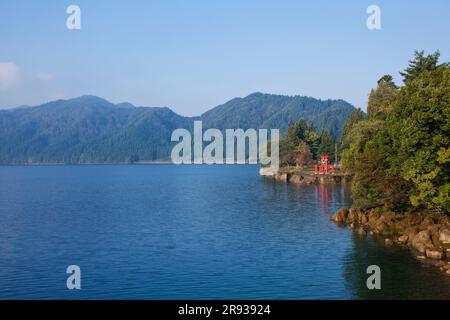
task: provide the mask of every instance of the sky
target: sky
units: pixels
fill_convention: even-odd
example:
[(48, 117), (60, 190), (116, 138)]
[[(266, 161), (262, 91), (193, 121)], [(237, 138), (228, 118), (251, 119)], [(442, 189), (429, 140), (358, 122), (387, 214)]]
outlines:
[[(449, 0), (343, 1), (329, 1), (201, 0), (122, 1), (104, 0), (41, 1), (0, 0), (0, 108), (9, 108), (23, 105), (35, 105), (57, 99), (65, 99), (87, 94), (97, 95), (115, 103), (127, 101), (139, 106), (167, 106), (181, 115), (198, 115), (235, 97), (243, 97), (254, 92), (310, 96), (322, 99), (343, 99), (365, 110), (368, 94), (382, 75), (392, 74), (397, 83), (402, 84), (399, 72), (404, 69), (416, 49), (430, 53), (440, 49), (442, 61), (450, 61), (450, 23), (448, 19), (450, 4)], [(81, 10), (81, 30), (69, 30), (66, 25), (68, 5), (77, 4)], [(366, 11), (369, 5), (378, 5), (381, 11), (381, 30), (369, 30), (365, 24), (369, 15)]]

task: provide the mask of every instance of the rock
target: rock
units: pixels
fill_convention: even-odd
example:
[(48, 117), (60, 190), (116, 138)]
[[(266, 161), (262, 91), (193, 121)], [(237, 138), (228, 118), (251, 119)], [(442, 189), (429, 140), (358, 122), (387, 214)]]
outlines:
[(347, 220), (349, 222), (357, 222), (358, 220), (358, 213), (356, 209), (355, 208), (351, 208), (348, 213)]
[(450, 243), (450, 231), (448, 229), (444, 229), (439, 232), (439, 241), (440, 241), (444, 243)]
[(357, 221), (360, 223), (366, 223), (364, 222), (362, 221), (367, 219), (364, 211), (363, 210), (359, 210), (357, 213)]
[(412, 244), (413, 248), (422, 253), (425, 253), (427, 248), (429, 248), (433, 247), (430, 235), (427, 230), (422, 230), (424, 231), (421, 231), (416, 235), (412, 241)]
[(264, 168), (260, 168), (259, 173), (262, 176), (273, 177), (276, 173), (277, 175), (278, 171), (270, 167), (266, 167)]
[(305, 182), (305, 180), (303, 176), (298, 174), (294, 174), (289, 178), (289, 182), (295, 184), (301, 184)]
[(418, 227), (410, 227), (405, 230), (404, 234), (408, 236), (408, 244), (411, 245), (412, 245), (413, 240), (415, 237), (421, 230), (418, 229)]
[(348, 226), (353, 229), (355, 228), (355, 224), (353, 223), (352, 223)]
[(348, 214), (348, 210), (345, 208), (340, 208), (336, 213), (336, 214), (331, 217), (331, 220), (335, 222), (339, 222), (342, 223), (346, 222)]
[(289, 175), (286, 173), (277, 173), (274, 175), (274, 179), (277, 181), (283, 182), (287, 182), (289, 178)]
[(368, 218), (368, 220), (369, 224), (374, 225), (379, 218), (380, 214), (376, 212), (378, 211), (372, 210), (371, 209), (367, 216)]
[(449, 274), (450, 276), (450, 270), (449, 268), (446, 272), (446, 274)]
[(385, 240), (385, 244), (386, 246), (390, 246), (393, 245), (393, 241), (391, 239), (387, 238)]
[(418, 259), (422, 259), (420, 260), (426, 259), (426, 257), (422, 255), (415, 257)]
[(428, 250), (427, 248), (426, 252), (426, 256), (431, 259), (438, 259), (438, 260), (443, 258), (443, 252), (438, 250)]
[(358, 227), (357, 233), (361, 236), (365, 236), (366, 234), (366, 230), (365, 232), (364, 228), (360, 227), (359, 229)]
[(439, 226), (437, 225), (433, 226), (428, 228), (431, 238), (432, 242), (435, 247), (440, 247), (441, 245), (439, 238), (440, 237), (439, 232)]
[(399, 237), (398, 238), (398, 242), (402, 244), (408, 243), (407, 242), (409, 238), (409, 236), (407, 235), (403, 235)]
[(378, 234), (383, 234), (387, 235), (391, 234), (391, 230), (389, 224), (388, 224), (381, 219), (380, 219), (375, 223), (374, 228), (374, 232)]
[(426, 215), (421, 223), (421, 227), (424, 229), (428, 228), (430, 226), (434, 225), (434, 221), (433, 218), (428, 215)]

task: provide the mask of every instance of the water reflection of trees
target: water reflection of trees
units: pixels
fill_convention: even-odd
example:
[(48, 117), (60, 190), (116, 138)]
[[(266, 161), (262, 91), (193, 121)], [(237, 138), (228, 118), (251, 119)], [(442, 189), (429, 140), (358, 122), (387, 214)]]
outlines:
[[(343, 277), (350, 294), (354, 299), (450, 299), (450, 280), (447, 275), (443, 274), (433, 266), (425, 264), (417, 260), (409, 249), (398, 247), (385, 247), (381, 240), (376, 238), (370, 237), (363, 238), (352, 232), (353, 249), (345, 255), (344, 262)], [(366, 274), (366, 270), (369, 265), (378, 265), (381, 269), (381, 290), (369, 290), (366, 286), (366, 280), (370, 275)]]

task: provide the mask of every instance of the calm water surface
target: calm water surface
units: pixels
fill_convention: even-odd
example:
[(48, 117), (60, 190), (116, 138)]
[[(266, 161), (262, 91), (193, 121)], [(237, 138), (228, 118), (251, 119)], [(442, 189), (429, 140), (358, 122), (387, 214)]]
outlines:
[[(259, 177), (257, 166), (94, 165), (90, 166), (58, 166), (0, 167), (0, 298), (39, 299), (122, 299), (127, 298), (150, 299), (193, 299), (240, 298), (245, 299), (450, 298), (450, 278), (417, 260), (408, 249), (385, 248), (379, 240), (372, 238), (360, 238), (349, 229), (336, 227), (328, 218), (340, 207), (350, 205), (349, 189), (339, 186), (298, 186), (278, 183)], [(375, 292), (366, 289), (366, 267), (372, 264), (380, 265), (382, 272), (382, 290)], [(79, 265), (82, 273), (81, 290), (67, 290), (66, 285), (66, 267), (73, 264)]]

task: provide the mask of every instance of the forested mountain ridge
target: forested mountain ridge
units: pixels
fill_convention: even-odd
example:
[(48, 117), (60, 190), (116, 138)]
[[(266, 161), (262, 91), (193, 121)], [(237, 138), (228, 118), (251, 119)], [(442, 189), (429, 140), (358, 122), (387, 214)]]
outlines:
[(351, 112), (355, 109), (352, 105), (342, 100), (321, 100), (309, 97), (301, 96), (289, 96), (258, 93), (249, 94), (246, 98), (235, 98), (222, 105), (216, 107), (206, 112), (201, 116), (203, 121), (208, 127), (223, 128), (279, 128), (282, 132), (286, 131), (289, 124), (296, 122), (302, 118), (311, 123), (319, 130), (326, 127), (332, 136), (339, 137), (346, 120)]
[(194, 119), (202, 120), (205, 128), (212, 127), (220, 129), (233, 128), (278, 128), (284, 133), (289, 124), (303, 118), (319, 129), (326, 128), (333, 136), (339, 136), (348, 117), (355, 108), (343, 100), (328, 100), (324, 101), (312, 98), (297, 96), (293, 97), (255, 93), (243, 98), (236, 98), (205, 113), (199, 117), (185, 117), (177, 114), (167, 107), (136, 107), (129, 103), (114, 104), (104, 99), (94, 96), (84, 96), (67, 100), (57, 100), (34, 107), (0, 110), (0, 164), (40, 163), (84, 163), (133, 162), (141, 160), (169, 160), (172, 145), (170, 141), (171, 133), (178, 128), (192, 129)]

